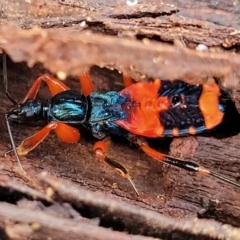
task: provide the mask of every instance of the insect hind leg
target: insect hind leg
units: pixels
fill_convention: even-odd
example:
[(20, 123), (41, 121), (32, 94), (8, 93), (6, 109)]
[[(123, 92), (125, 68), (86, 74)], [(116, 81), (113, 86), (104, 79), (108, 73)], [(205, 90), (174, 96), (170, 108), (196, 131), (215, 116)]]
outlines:
[(211, 176), (217, 179), (227, 183), (231, 185), (236, 186), (240, 188), (240, 184), (239, 183), (219, 174), (212, 171), (191, 161), (186, 161), (172, 157), (169, 156), (157, 151), (150, 147), (146, 141), (141, 137), (139, 137), (133, 134), (129, 134), (127, 138), (128, 140), (138, 146), (149, 156), (156, 160), (188, 171), (198, 173), (204, 176)]

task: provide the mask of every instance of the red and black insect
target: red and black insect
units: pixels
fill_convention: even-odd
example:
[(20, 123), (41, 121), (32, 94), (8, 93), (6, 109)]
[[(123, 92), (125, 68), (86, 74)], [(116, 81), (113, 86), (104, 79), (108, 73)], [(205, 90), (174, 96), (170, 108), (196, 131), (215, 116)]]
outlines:
[[(210, 175), (236, 186), (240, 187), (238, 183), (195, 163), (174, 158), (163, 154), (151, 148), (143, 137), (151, 137), (149, 138), (184, 136), (191, 134), (197, 134), (213, 128), (220, 124), (228, 107), (228, 102), (230, 99), (225, 96), (217, 84), (207, 85), (192, 85), (180, 80), (172, 81), (162, 81), (157, 79), (153, 82), (146, 83), (142, 82), (133, 84), (129, 84), (131, 78), (124, 77), (126, 87), (120, 92), (111, 91), (104, 93), (99, 93), (93, 92), (93, 86), (89, 75), (85, 73), (80, 76), (80, 82), (82, 86), (82, 93), (71, 90), (62, 82), (48, 75), (41, 76), (36, 80), (23, 100), (10, 111), (6, 115), (7, 121), (23, 124), (27, 124), (33, 121), (45, 120), (48, 124), (38, 132), (22, 141), (22, 143), (15, 149), (12, 138), (10, 128), (8, 123), (9, 131), (13, 147), (18, 155), (25, 155), (36, 147), (53, 129), (61, 140), (70, 143), (75, 143), (79, 141), (80, 137), (80, 133), (76, 126), (81, 125), (91, 132), (94, 137), (99, 140), (94, 146), (94, 152), (97, 158), (107, 163), (114, 168), (130, 181), (137, 193), (138, 193), (130, 178), (127, 169), (120, 164), (106, 156), (108, 144), (105, 140), (108, 135), (113, 134), (123, 136), (143, 150), (147, 154), (153, 158), (163, 162), (189, 171), (198, 172), (204, 175)], [(52, 95), (46, 104), (42, 104), (36, 97), (42, 82), (46, 83)]]

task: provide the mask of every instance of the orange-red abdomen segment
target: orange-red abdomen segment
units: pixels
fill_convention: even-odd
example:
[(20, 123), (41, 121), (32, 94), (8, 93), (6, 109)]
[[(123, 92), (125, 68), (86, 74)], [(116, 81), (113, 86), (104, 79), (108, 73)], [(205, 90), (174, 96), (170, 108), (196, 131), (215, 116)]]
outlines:
[(220, 106), (221, 92), (217, 84), (209, 85), (195, 85), (189, 84), (180, 80), (172, 81), (164, 81), (156, 80), (152, 83), (137, 83), (130, 86), (121, 91), (120, 94), (126, 96), (127, 100), (121, 107), (125, 111), (127, 116), (126, 119), (115, 121), (118, 125), (135, 134), (150, 137), (156, 137), (167, 136), (171, 137), (176, 136), (185, 136), (191, 134), (196, 134), (212, 128), (218, 125), (222, 120), (224, 115), (223, 108), (225, 108)]
[(167, 97), (159, 97), (158, 92), (161, 85), (161, 81), (157, 79), (153, 82), (147, 83), (140, 82), (132, 85), (122, 90), (119, 94), (129, 97), (129, 102), (122, 106), (127, 114), (127, 120), (119, 120), (115, 122), (122, 127), (135, 134), (150, 137), (158, 137), (162, 136), (164, 129), (159, 119), (159, 112), (168, 108), (169, 106), (169, 102)]
[(199, 107), (203, 115), (205, 121), (205, 125), (207, 129), (211, 129), (221, 123), (221, 122), (223, 118), (224, 114), (219, 108), (219, 98), (221, 94), (220, 90), (217, 84), (209, 85), (206, 84), (202, 85), (202, 93), (199, 100)]

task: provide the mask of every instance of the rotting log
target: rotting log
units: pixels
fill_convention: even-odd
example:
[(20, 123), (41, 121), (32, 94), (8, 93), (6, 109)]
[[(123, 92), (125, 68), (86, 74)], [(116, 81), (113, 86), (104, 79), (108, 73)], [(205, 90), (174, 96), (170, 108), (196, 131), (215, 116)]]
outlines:
[[(48, 189), (45, 199), (49, 199), (45, 204), (39, 201), (32, 201), (24, 199), (18, 200), (16, 205), (7, 203), (0, 203), (0, 228), (6, 231), (6, 240), (8, 235), (11, 239), (41, 239), (51, 237), (51, 239), (126, 239), (137, 239), (141, 240), (154, 239), (149, 236), (160, 239), (236, 239), (240, 234), (240, 230), (229, 225), (223, 225), (213, 220), (181, 220), (177, 222), (173, 219), (165, 217), (155, 212), (143, 209), (121, 201), (117, 201), (110, 198), (101, 193), (95, 193), (84, 189), (71, 182), (53, 177), (44, 172), (40, 174), (38, 178), (41, 184), (45, 185)], [(18, 190), (18, 196), (25, 197), (27, 191), (23, 191), (26, 187), (9, 180), (8, 185), (12, 187), (21, 186)], [(44, 195), (44, 193), (39, 192), (38, 195)], [(0, 182), (0, 187), (4, 187)]]
[[(165, 167), (149, 158), (136, 148), (132, 147), (123, 139), (113, 138), (113, 142), (110, 152), (111, 157), (125, 165), (130, 171), (132, 178), (141, 194), (140, 198), (136, 197), (129, 183), (103, 164), (99, 163), (92, 155), (92, 148), (94, 140), (89, 134), (83, 132), (81, 141), (77, 144), (71, 145), (61, 142), (53, 134), (44, 140), (37, 148), (26, 157), (21, 157), (22, 164), (27, 173), (28, 178), (24, 175), (19, 174), (14, 156), (9, 156), (1, 159), (2, 167), (1, 174), (8, 176), (34, 188), (38, 186), (36, 178), (36, 173), (46, 170), (53, 174), (70, 180), (93, 191), (102, 191), (111, 196), (145, 208), (153, 210), (174, 218), (188, 218), (208, 216), (223, 222), (238, 226), (240, 213), (238, 209), (239, 190), (210, 178), (189, 174), (182, 170)], [(222, 139), (215, 139), (210, 135), (178, 139), (172, 142), (170, 149), (170, 155), (180, 156), (199, 163), (233, 179), (239, 177), (239, 162), (238, 155), (240, 140), (238, 136)], [(13, 63), (8, 60), (9, 88), (15, 99), (21, 99), (26, 91), (29, 80), (33, 81), (45, 69), (40, 70), (38, 66), (29, 70), (26, 65)], [(116, 72), (95, 67), (90, 71), (97, 89), (103, 86), (114, 88), (111, 84), (113, 78), (116, 84), (121, 81), (121, 76)], [(40, 129), (22, 126), (12, 126), (15, 141), (17, 145), (25, 138)], [(7, 131), (4, 131), (1, 137), (1, 150), (2, 156), (9, 148), (9, 137)], [(162, 139), (151, 143), (160, 150), (164, 150), (170, 142)], [(12, 107), (1, 90), (2, 112)], [(66, 83), (74, 89), (78, 88), (78, 81), (73, 82), (70, 78)], [(47, 89), (41, 89), (40, 94), (40, 99), (46, 99)], [(2, 121), (2, 129), (5, 129), (5, 125)], [(107, 83), (108, 76), (112, 77)], [(20, 88), (25, 90), (20, 92)]]
[(234, 53), (220, 53), (200, 52), (183, 47), (179, 45), (172, 46), (146, 40), (142, 42), (135, 40), (105, 36), (88, 32), (78, 33), (63, 29), (49, 29), (47, 30), (36, 28), (29, 30), (23, 30), (15, 26), (5, 26), (0, 28), (0, 47), (11, 57), (13, 61), (19, 62), (23, 61), (27, 62), (30, 67), (37, 63), (42, 63), (44, 67), (55, 73), (62, 78), (71, 75), (76, 76), (82, 72), (88, 70), (92, 65), (105, 66), (115, 69), (132, 76), (137, 80), (141, 79), (143, 75), (153, 78), (170, 79), (183, 79), (191, 83), (199, 83), (194, 76), (201, 76), (202, 82), (211, 77), (222, 79), (222, 84), (226, 87), (232, 87), (237, 88), (239, 85), (238, 79), (240, 76), (240, 57)]
[[(30, 28), (35, 24), (45, 27), (68, 27), (64, 29), (32, 29), (27, 32), (15, 26), (0, 26), (0, 45), (14, 61), (25, 61), (30, 67), (37, 63), (42, 63), (45, 69), (38, 65), (30, 69), (23, 63), (17, 64), (8, 60), (9, 84), (10, 91), (16, 99), (20, 100), (34, 79), (40, 74), (50, 70), (62, 77), (70, 74), (75, 76), (94, 65), (105, 66), (116, 69), (139, 80), (145, 77), (178, 78), (194, 83), (210, 80), (214, 77), (220, 79), (224, 85), (235, 90), (239, 90), (239, 57), (238, 53), (239, 33), (234, 29), (194, 19), (180, 17), (182, 8), (158, 7), (150, 10), (154, 14), (146, 17), (147, 5), (129, 11), (129, 8), (120, 7), (116, 12), (105, 9), (94, 12), (85, 11), (81, 16), (73, 14), (72, 18), (63, 16), (59, 19), (31, 19), (31, 14), (28, 21), (22, 21), (20, 25)], [(83, 133), (81, 141), (75, 145), (69, 145), (61, 142), (52, 134), (42, 144), (26, 157), (20, 158), (27, 175), (19, 172), (14, 156), (0, 157), (2, 181), (10, 178), (42, 192), (44, 188), (38, 182), (36, 175), (44, 169), (53, 175), (68, 179), (80, 186), (93, 191), (101, 191), (107, 196), (147, 209), (153, 210), (171, 218), (173, 225), (179, 223), (179, 229), (184, 233), (178, 239), (185, 239), (189, 236), (184, 224), (177, 218), (190, 219), (189, 228), (194, 229), (198, 222), (192, 219), (199, 217), (210, 218), (239, 227), (240, 218), (239, 203), (240, 190), (209, 178), (205, 178), (156, 163), (122, 139), (114, 138), (110, 156), (127, 167), (141, 195), (138, 199), (128, 183), (105, 165), (98, 163), (91, 153), (94, 140), (88, 133)], [(239, 148), (240, 140), (239, 136), (224, 138), (214, 138), (211, 134), (203, 136), (177, 139), (171, 143), (169, 153), (174, 156), (178, 156), (197, 162), (233, 179), (239, 178)], [(121, 77), (117, 72), (94, 67), (90, 69), (97, 90), (117, 89), (121, 83)], [(17, 209), (13, 206), (14, 211), (21, 210), (27, 202), (17, 203), (23, 198), (8, 184), (1, 188), (2, 196), (1, 200), (19, 204)], [(31, 233), (31, 229), (39, 225), (32, 225), (29, 230), (29, 222), (6, 228), (0, 228), (6, 233), (6, 239), (17, 237), (12, 233)], [(39, 129), (16, 125), (13, 129), (14, 138), (17, 144)], [(0, 150), (1, 156), (10, 148), (8, 134), (5, 130), (0, 137)], [(4, 113), (12, 107), (1, 89), (1, 112)], [(169, 141), (162, 139), (150, 143), (167, 153)], [(39, 201), (46, 203), (49, 199), (30, 191), (26, 190), (24, 197), (32, 201), (31, 194)], [(194, 48), (201, 43), (206, 44), (212, 52), (198, 52), (187, 48)], [(227, 234), (234, 239), (240, 238), (237, 229), (227, 228)], [(207, 235), (202, 236), (198, 231), (198, 239), (222, 239), (219, 231), (219, 236)], [(203, 229), (207, 225), (219, 228), (223, 225), (215, 225), (214, 221), (203, 221)], [(155, 41), (172, 42), (177, 39), (181, 44), (167, 45)], [(174, 238), (176, 231), (160, 237), (164, 239)], [(78, 82), (66, 81), (74, 89), (78, 89)], [(98, 34), (87, 32), (78, 33), (82, 28), (102, 33)], [(40, 94), (40, 99), (46, 99), (47, 92), (44, 88)], [(234, 91), (234, 97), (239, 108), (238, 92)], [(103, 33), (117, 35), (120, 37), (104, 36)], [(0, 127), (6, 129), (3, 118)], [(10, 221), (19, 221), (14, 215)], [(233, 118), (236, 125), (238, 119)], [(34, 216), (35, 209), (30, 213)], [(65, 202), (70, 199), (62, 198)], [(124, 19), (124, 13), (128, 14)], [(220, 49), (221, 53), (215, 53)]]

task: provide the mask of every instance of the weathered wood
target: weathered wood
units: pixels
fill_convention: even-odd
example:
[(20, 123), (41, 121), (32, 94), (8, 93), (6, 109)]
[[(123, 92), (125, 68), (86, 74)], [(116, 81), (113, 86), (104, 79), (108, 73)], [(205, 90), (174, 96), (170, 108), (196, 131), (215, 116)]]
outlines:
[[(28, 202), (24, 202), (25, 206), (20, 206), (20, 207), (6, 203), (0, 203), (0, 227), (5, 229), (7, 236), (11, 239), (46, 239), (50, 238), (54, 240), (62, 240), (66, 239), (73, 240), (83, 239), (98, 240), (104, 239), (109, 240), (113, 239), (122, 240), (132, 240), (136, 239), (143, 240), (150, 240), (154, 238), (135, 235), (128, 235), (128, 234), (101, 227), (89, 222), (85, 222), (80, 216), (70, 216), (74, 210), (70, 213), (70, 209), (64, 209), (64, 205), (54, 205), (48, 208), (42, 205), (38, 206), (36, 202), (35, 205), (36, 209), (28, 209), (28, 207), (33, 207), (33, 203), (29, 206), (26, 206)], [(61, 216), (64, 210), (70, 215), (68, 216)], [(54, 216), (51, 211), (55, 213), (58, 211), (61, 213)], [(40, 206), (40, 209), (36, 208)]]
[[(181, 220), (177, 222), (154, 212), (146, 210), (121, 202), (107, 198), (105, 195), (101, 194), (92, 193), (83, 189), (80, 189), (76, 186), (64, 180), (59, 180), (50, 176), (43, 172), (40, 177), (41, 181), (51, 187), (56, 193), (56, 195), (65, 201), (71, 203), (79, 209), (86, 212), (87, 207), (87, 214), (91, 217), (100, 217), (102, 224), (108, 226), (109, 223), (118, 226), (123, 226), (124, 230), (136, 234), (140, 234), (159, 238), (159, 237), (179, 239), (186, 237), (188, 239), (201, 239), (210, 237), (211, 238), (220, 238), (225, 239), (229, 237), (230, 239), (240, 234), (240, 230), (229, 226), (224, 226), (214, 221), (199, 220), (195, 219), (194, 221), (190, 220)], [(184, 226), (184, 231), (182, 231), (182, 226)]]
[[(39, 179), (48, 189), (44, 199), (50, 199), (46, 202), (24, 200), (26, 193), (26, 186), (16, 183), (9, 179), (4, 182), (8, 184), (10, 191), (13, 187), (19, 198), (16, 205), (0, 202), (0, 229), (4, 229), (6, 234), (5, 239), (40, 239), (52, 237), (51, 239), (116, 239), (153, 239), (145, 236), (151, 236), (160, 239), (185, 239), (237, 239), (240, 234), (240, 230), (229, 225), (223, 225), (212, 220), (176, 220), (165, 217), (155, 212), (139, 208), (139, 207), (106, 197), (104, 194), (96, 193), (83, 189), (69, 181), (55, 178), (44, 172), (39, 175)], [(1, 198), (6, 197), (5, 194), (2, 190)], [(40, 191), (37, 195), (44, 195)], [(15, 189), (16, 184), (19, 188)], [(113, 227), (114, 231), (109, 229)], [(124, 233), (118, 232), (123, 230)]]
[(99, 66), (109, 66), (129, 75), (136, 76), (136, 81), (147, 76), (155, 78), (159, 77), (163, 79), (175, 79), (180, 78), (192, 83), (197, 83), (205, 81), (209, 77), (222, 78), (223, 84), (228, 87), (233, 87), (237, 88), (239, 85), (238, 77), (240, 77), (240, 58), (237, 54), (199, 52), (188, 49), (179, 45), (173, 46), (148, 41), (140, 42), (136, 40), (122, 39), (114, 37), (98, 35), (89, 32), (79, 33), (72, 32), (62, 29), (57, 29), (45, 30), (41, 29), (23, 30), (15, 26), (0, 27), (0, 47), (9, 54), (12, 59), (17, 62), (26, 61), (31, 68), (35, 63), (40, 63), (54, 73), (57, 73), (59, 77), (63, 78), (69, 75), (76, 76), (82, 72), (88, 70), (91, 66), (95, 64)]
[[(240, 213), (237, 208), (240, 191), (233, 187), (218, 182), (212, 179), (188, 174), (184, 171), (166, 167), (146, 157), (142, 152), (126, 143), (124, 143), (124, 139), (113, 139), (113, 145), (110, 152), (111, 157), (125, 165), (130, 171), (132, 178), (141, 194), (141, 198), (137, 199), (129, 183), (103, 164), (98, 163), (94, 158), (92, 154), (92, 148), (94, 141), (88, 134), (83, 132), (81, 142), (78, 144), (71, 145), (63, 143), (54, 136), (50, 136), (33, 151), (29, 156), (20, 158), (24, 167), (32, 180), (36, 181), (35, 177), (36, 173), (44, 169), (49, 171), (55, 175), (70, 179), (73, 181), (90, 189), (104, 191), (108, 194), (113, 193), (122, 197), (129, 202), (160, 212), (168, 216), (177, 217), (191, 217), (208, 212), (211, 208), (212, 217), (224, 222), (227, 222), (238, 226)], [(181, 153), (182, 157), (195, 161), (216, 171), (221, 169), (220, 173), (233, 178), (238, 177), (239, 161), (238, 155), (239, 147), (239, 136), (225, 139), (227, 140), (213, 139), (210, 135), (206, 137), (183, 138), (173, 141), (170, 154), (179, 157), (179, 152), (175, 152), (178, 148)], [(39, 67), (31, 70), (22, 64), (18, 65), (8, 62), (10, 90), (14, 97), (21, 99), (27, 90), (26, 84), (30, 79), (34, 80), (40, 73)], [(105, 69), (93, 68), (90, 74), (93, 76), (96, 90), (100, 88), (107, 90), (108, 87), (114, 90), (114, 86), (110, 87), (107, 82), (107, 77), (111, 76), (109, 83), (112, 85), (112, 79), (115, 84), (121, 83), (121, 78), (117, 73)], [(12, 128), (16, 144), (19, 144), (25, 137), (30, 135), (38, 130), (34, 128), (28, 128), (24, 126), (17, 126)], [(3, 174), (6, 174), (4, 168), (9, 169), (9, 160), (13, 167), (16, 163), (14, 156), (1, 160), (4, 165)], [(5, 130), (2, 135), (2, 153), (8, 149), (6, 145), (9, 141), (8, 133)], [(11, 104), (1, 91), (2, 107), (3, 112), (10, 108)], [(159, 145), (163, 145), (162, 150), (168, 146), (168, 141), (160, 140), (152, 143), (159, 149)], [(78, 89), (78, 82), (69, 81), (66, 83), (74, 89)], [(43, 88), (40, 92), (40, 99), (46, 99), (47, 93)], [(190, 149), (195, 146), (196, 150), (184, 154), (183, 147)], [(195, 143), (188, 143), (188, 139), (196, 139), (199, 145), (196, 149)], [(219, 203), (213, 208), (212, 203)], [(4, 122), (1, 129), (5, 129)], [(19, 92), (20, 88), (26, 90)], [(180, 141), (181, 146), (176, 143)], [(225, 216), (221, 213), (225, 211)]]
[(162, 4), (150, 5), (145, 4), (137, 6), (134, 8), (129, 8), (127, 12), (125, 7), (119, 7), (114, 9), (102, 11), (98, 14), (94, 14), (90, 17), (86, 19), (89, 28), (95, 32), (104, 32), (116, 35), (134, 37), (138, 39), (146, 38), (160, 41), (173, 43), (177, 39), (181, 40), (184, 45), (190, 48), (196, 48), (198, 44), (203, 44), (210, 47), (210, 51), (224, 51), (224, 48), (228, 48), (233, 47), (240, 43), (239, 31), (233, 28), (221, 26), (208, 22), (182, 16), (180, 11), (173, 5), (167, 4), (169, 5)]

